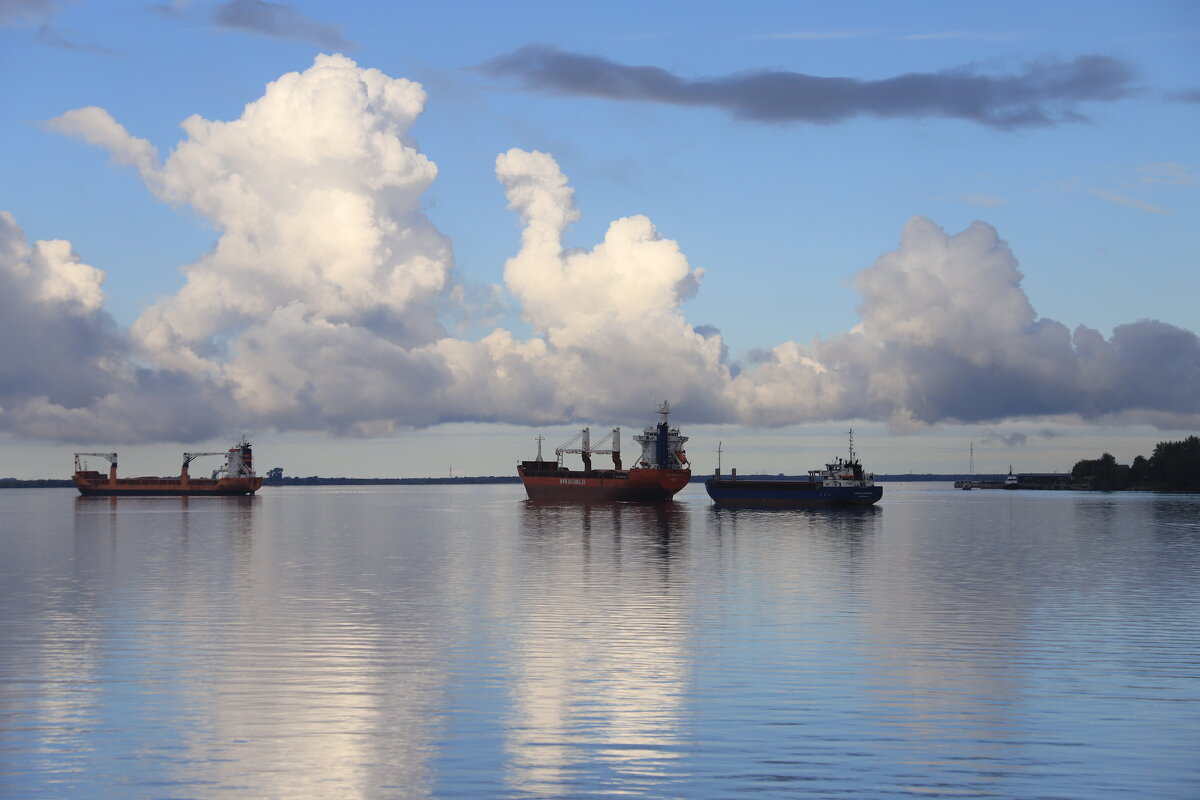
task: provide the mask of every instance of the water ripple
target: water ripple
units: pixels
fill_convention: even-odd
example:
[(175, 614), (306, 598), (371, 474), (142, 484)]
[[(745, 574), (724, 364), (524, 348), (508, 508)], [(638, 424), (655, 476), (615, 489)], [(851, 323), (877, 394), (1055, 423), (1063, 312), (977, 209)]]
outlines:
[(535, 798), (764, 796), (1178, 798), (1199, 787), (1200, 703), (1200, 497), (963, 492), (917, 485), (888, 488), (882, 505), (860, 513), (713, 510), (695, 485), (669, 505), (531, 505), (514, 486), (276, 490), (241, 499), (83, 501), (59, 490), (6, 490), (0, 500), (0, 796), (17, 798), (480, 797)]

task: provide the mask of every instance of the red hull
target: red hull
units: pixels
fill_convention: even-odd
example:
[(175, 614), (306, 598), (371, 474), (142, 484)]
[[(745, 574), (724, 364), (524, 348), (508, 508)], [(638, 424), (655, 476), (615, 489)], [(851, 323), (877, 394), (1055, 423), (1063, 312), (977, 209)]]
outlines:
[(98, 472), (88, 471), (74, 474), (73, 481), (83, 496), (164, 496), (205, 495), (222, 496), (254, 494), (262, 485), (263, 477), (248, 478), (190, 479), (184, 481), (180, 477), (166, 478), (129, 478), (112, 480)]
[(690, 469), (653, 469), (637, 468), (625, 471), (610, 470), (574, 471), (559, 469), (551, 462), (524, 462), (517, 468), (530, 500), (545, 501), (594, 502), (623, 501), (656, 502), (669, 500), (689, 482), (691, 474)]

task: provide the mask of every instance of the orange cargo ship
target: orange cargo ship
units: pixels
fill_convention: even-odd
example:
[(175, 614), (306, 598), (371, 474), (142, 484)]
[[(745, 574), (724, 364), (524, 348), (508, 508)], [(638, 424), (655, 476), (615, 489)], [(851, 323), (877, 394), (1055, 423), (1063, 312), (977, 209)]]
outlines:
[[(180, 476), (174, 477), (149, 477), (117, 478), (117, 453), (75, 453), (75, 470), (73, 480), (81, 495), (92, 496), (252, 495), (262, 486), (263, 478), (254, 475), (251, 445), (243, 438), (239, 443), (225, 452), (207, 452), (185, 453)], [(200, 456), (224, 455), (227, 461), (223, 467), (215, 471), (212, 478), (192, 478), (189, 474), (189, 463)], [(104, 457), (110, 464), (107, 476), (97, 471), (87, 469), (80, 459), (86, 456)]]
[[(556, 450), (557, 461), (551, 462), (543, 459), (541, 449), (542, 437), (538, 437), (538, 454), (535, 460), (518, 462), (518, 471), (530, 500), (585, 502), (624, 501), (668, 501), (690, 481), (691, 473), (683, 446), (689, 437), (681, 436), (678, 428), (671, 428), (668, 421), (669, 403), (663, 402), (659, 409), (662, 419), (656, 426), (648, 426), (641, 435), (633, 437), (643, 448), (636, 467), (623, 471), (620, 453), (620, 428), (614, 428), (611, 435), (611, 447), (604, 448), (609, 436), (593, 447), (590, 442), (590, 430), (586, 428), (574, 438)], [(591, 468), (592, 454), (611, 454), (614, 469), (604, 470)], [(576, 453), (582, 455), (584, 470), (571, 470), (563, 466), (563, 454)]]

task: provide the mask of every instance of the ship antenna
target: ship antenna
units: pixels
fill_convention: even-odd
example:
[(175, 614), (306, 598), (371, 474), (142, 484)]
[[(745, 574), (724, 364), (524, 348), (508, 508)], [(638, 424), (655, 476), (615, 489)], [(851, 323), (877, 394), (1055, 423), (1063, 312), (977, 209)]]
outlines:
[(851, 428), (849, 432), (849, 451), (850, 461), (853, 462), (854, 460), (853, 437), (853, 429)]
[(535, 439), (537, 443), (538, 447), (537, 454), (537, 461), (540, 462), (543, 460), (542, 451), (542, 443), (545, 437), (538, 435)]
[(719, 440), (718, 451), (718, 461), (717, 470), (719, 474), (721, 467), (722, 444), (723, 443)]

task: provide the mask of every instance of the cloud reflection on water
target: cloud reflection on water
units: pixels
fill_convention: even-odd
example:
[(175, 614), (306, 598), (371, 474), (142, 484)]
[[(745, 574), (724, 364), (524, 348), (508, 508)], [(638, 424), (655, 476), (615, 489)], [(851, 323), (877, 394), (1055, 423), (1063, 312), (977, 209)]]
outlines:
[(508, 781), (514, 790), (545, 796), (561, 796), (581, 762), (589, 762), (618, 785), (634, 791), (679, 770), (671, 764), (681, 757), (690, 673), (687, 579), (673, 564), (682, 556), (691, 522), (686, 508), (676, 503), (650, 504), (556, 505), (527, 503), (522, 510), (522, 532), (524, 604), (515, 623), (511, 720), (507, 721)]

